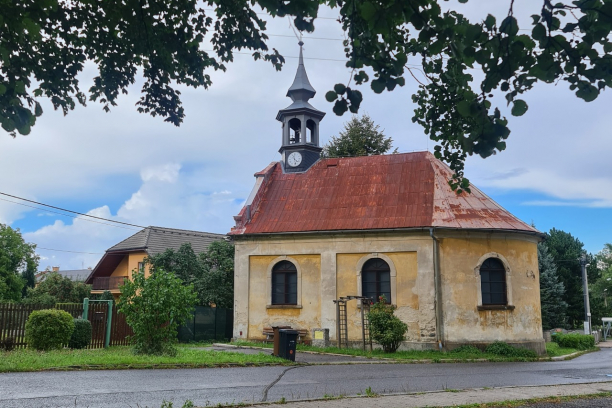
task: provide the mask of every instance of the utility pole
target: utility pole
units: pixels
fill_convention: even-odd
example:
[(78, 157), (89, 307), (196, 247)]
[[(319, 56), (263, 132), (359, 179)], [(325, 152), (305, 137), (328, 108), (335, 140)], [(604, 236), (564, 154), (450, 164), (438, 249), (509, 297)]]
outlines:
[(584, 298), (585, 319), (584, 322), (584, 330), (585, 334), (591, 334), (591, 317), (589, 300), (588, 285), (588, 280), (586, 270), (587, 265), (586, 254), (583, 254), (579, 260), (581, 266), (583, 286)]

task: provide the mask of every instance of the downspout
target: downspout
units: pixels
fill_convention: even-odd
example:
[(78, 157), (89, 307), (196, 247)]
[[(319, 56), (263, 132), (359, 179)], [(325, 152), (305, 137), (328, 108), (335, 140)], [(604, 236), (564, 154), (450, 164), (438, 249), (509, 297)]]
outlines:
[(438, 343), (438, 347), (441, 352), (443, 348), (444, 330), (442, 307), (441, 280), (439, 262), (439, 242), (434, 233), (434, 229), (433, 227), (429, 229), (430, 235), (433, 241), (433, 253), (434, 275), (435, 298), (436, 331)]

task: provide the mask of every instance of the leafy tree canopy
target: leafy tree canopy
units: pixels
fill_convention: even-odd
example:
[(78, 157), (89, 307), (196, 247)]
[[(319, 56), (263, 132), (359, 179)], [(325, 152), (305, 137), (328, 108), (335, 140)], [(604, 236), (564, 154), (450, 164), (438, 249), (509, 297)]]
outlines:
[(24, 300), (25, 303), (38, 304), (43, 304), (51, 307), (58, 303), (82, 303), (84, 298), (90, 298), (91, 286), (87, 285), (83, 282), (74, 281), (67, 277), (61, 275), (57, 272), (50, 272), (45, 275), (40, 283), (34, 288), (28, 288), (26, 297)]
[(13, 229), (9, 226), (0, 224), (0, 301), (19, 301), (22, 297), (22, 289), (26, 282), (22, 279), (21, 274), (29, 271), (35, 271), (38, 267), (38, 262), (39, 258), (35, 252), (36, 245), (27, 243), (23, 239), (19, 229)]
[(225, 241), (216, 241), (211, 243), (207, 250), (198, 256), (193, 250), (190, 244), (184, 244), (176, 251), (169, 249), (162, 253), (153, 256), (146, 259), (146, 263), (150, 265), (153, 274), (158, 269), (171, 271), (186, 284), (193, 285), (197, 294), (197, 304), (204, 306), (216, 306), (226, 308), (233, 308), (234, 258), (234, 245)]
[[(142, 72), (144, 83), (137, 109), (179, 126), (185, 116), (176, 85), (208, 88), (211, 84), (209, 70), (225, 70), (237, 50), (250, 50), (255, 60), (264, 59), (279, 69), (285, 61), (277, 51), (267, 48), (266, 22), (256, 12), (261, 9), (273, 17), (291, 16), (298, 31), (313, 32), (320, 5), (328, 6), (339, 13), (338, 21), (346, 35), (345, 52), (354, 85), (338, 83), (326, 95), (336, 114), (357, 113), (362, 99), (358, 86), (368, 83), (374, 92), (392, 91), (409, 80), (416, 80), (413, 70), (416, 64), (426, 77), (413, 97), (416, 108), (412, 120), (422, 125), (432, 140), (436, 141), (435, 155), (447, 161), (456, 173), (451, 183), (454, 188), (467, 189), (468, 181), (463, 178), (463, 164), (468, 155), (488, 156), (505, 149), (509, 133), (508, 120), (490, 100), (496, 93), (504, 96), (514, 116), (524, 115), (529, 106), (524, 95), (538, 83), (565, 83), (576, 96), (588, 102), (596, 99), (600, 92), (612, 85), (612, 0), (540, 0), (542, 7), (529, 24), (520, 26), (514, 15), (514, 0), (508, 0), (508, 14), (500, 21), (490, 14), (484, 21), (470, 21), (449, 4), (447, 12), (441, 9), (442, 0), (353, 0), (238, 1), (156, 0), (95, 1), (42, 0), (22, 1), (0, 0), (0, 121), (6, 132), (28, 134), (42, 110), (37, 98), (44, 96), (65, 113), (87, 100), (100, 102), (107, 111), (136, 79), (137, 72)], [(88, 59), (98, 66), (98, 74), (86, 95), (79, 87), (77, 76)], [(213, 51), (203, 51), (204, 38), (209, 38)]]
[[(344, 130), (340, 132), (338, 137), (332, 136), (330, 142), (324, 146), (323, 156), (328, 157), (346, 157), (378, 155), (387, 153), (392, 147), (393, 140), (389, 137), (385, 137), (383, 131), (379, 130), (379, 126), (375, 124), (367, 114), (363, 114), (361, 117), (353, 116), (349, 122), (345, 123)], [(393, 153), (397, 152), (396, 148)]]

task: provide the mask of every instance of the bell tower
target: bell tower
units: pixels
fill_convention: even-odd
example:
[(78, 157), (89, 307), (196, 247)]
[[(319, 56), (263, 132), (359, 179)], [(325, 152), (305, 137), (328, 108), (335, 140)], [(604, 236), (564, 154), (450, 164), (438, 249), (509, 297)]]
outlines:
[(282, 123), (282, 142), (280, 150), (283, 171), (287, 173), (307, 171), (313, 164), (319, 160), (322, 149), (319, 144), (319, 123), (326, 114), (307, 103), (316, 93), (308, 79), (303, 60), (302, 41), (300, 41), (299, 63), (294, 81), (286, 95), (292, 99), (293, 103), (285, 109), (279, 110), (276, 119)]

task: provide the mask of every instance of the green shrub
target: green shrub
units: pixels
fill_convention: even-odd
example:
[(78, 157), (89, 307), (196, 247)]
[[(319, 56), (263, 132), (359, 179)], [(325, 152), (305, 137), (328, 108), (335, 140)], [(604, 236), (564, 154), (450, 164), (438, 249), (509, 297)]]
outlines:
[(82, 349), (87, 347), (91, 343), (92, 337), (92, 328), (91, 324), (88, 320), (84, 319), (74, 319), (74, 330), (70, 339), (68, 345), (71, 349)]
[(521, 348), (514, 347), (504, 342), (494, 342), (486, 347), (485, 352), (488, 353), (506, 357), (534, 358), (538, 355), (532, 350)]
[(476, 354), (480, 354), (481, 350), (476, 347), (472, 345), (463, 345), (451, 350), (451, 353), (461, 353)]
[(186, 286), (174, 273), (156, 269), (149, 277), (145, 277), (144, 271), (135, 271), (131, 280), (126, 280), (121, 289), (122, 293), (118, 305), (119, 311), (125, 314), (127, 324), (133, 329), (134, 334), (131, 338), (136, 354), (171, 355), (176, 355), (177, 351), (173, 344), (177, 341), (178, 327), (190, 317), (197, 297), (192, 284)]
[(44, 350), (59, 349), (69, 342), (74, 328), (73, 317), (68, 313), (64, 311), (55, 309), (45, 309), (43, 310), (33, 311), (30, 315), (26, 323), (26, 339), (29, 347), (39, 350)]
[(381, 345), (384, 351), (390, 353), (396, 352), (400, 344), (405, 338), (405, 334), (407, 331), (407, 325), (394, 315), (395, 306), (384, 303), (384, 297), (381, 297), (380, 301), (372, 306), (368, 316), (370, 324), (370, 330), (372, 339)]
[(580, 350), (586, 350), (594, 347), (595, 345), (594, 337), (592, 335), (588, 335), (576, 333), (568, 334), (558, 333), (552, 334), (552, 340), (556, 343), (561, 347), (566, 348), (572, 348)]

